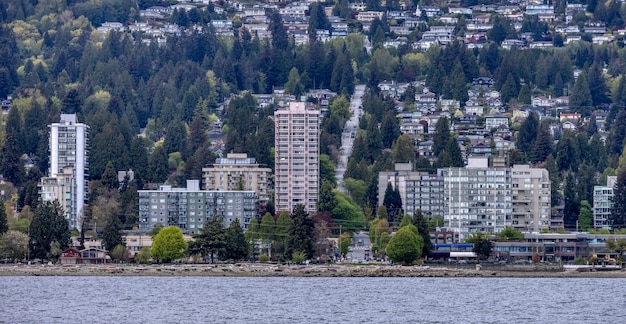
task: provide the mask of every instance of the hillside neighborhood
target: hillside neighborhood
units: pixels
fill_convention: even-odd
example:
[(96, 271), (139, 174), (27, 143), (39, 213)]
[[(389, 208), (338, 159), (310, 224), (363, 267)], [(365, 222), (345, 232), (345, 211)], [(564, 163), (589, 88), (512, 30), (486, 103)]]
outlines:
[[(626, 71), (624, 42), (626, 5), (620, 1), (580, 3), (529, 1), (364, 1), (144, 1), (101, 5), (91, 0), (62, 5), (47, 13), (40, 4), (0, 5), (3, 44), (0, 77), (3, 121), (1, 163), (0, 261), (54, 261), (63, 264), (99, 264), (111, 262), (212, 262), (232, 260), (307, 263), (463, 263), (578, 265), (623, 268), (626, 255), (626, 173), (624, 153), (626, 134)], [(9, 54), (10, 43), (20, 52)]]

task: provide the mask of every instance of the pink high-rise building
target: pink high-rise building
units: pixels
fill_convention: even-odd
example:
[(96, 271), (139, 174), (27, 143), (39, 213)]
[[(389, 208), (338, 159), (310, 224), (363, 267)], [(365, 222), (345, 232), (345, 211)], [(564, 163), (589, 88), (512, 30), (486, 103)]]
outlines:
[(302, 102), (291, 102), (288, 108), (280, 109), (274, 112), (275, 128), (275, 208), (277, 212), (284, 211), (292, 212), (296, 205), (302, 204), (306, 212), (316, 212), (319, 193), (319, 153), (320, 111)]

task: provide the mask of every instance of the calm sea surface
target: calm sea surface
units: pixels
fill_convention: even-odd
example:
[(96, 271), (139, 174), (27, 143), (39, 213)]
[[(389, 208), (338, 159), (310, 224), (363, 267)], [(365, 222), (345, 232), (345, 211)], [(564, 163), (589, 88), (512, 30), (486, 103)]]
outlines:
[(212, 277), (0, 277), (0, 323), (626, 323), (626, 279), (488, 278), (234, 278)]

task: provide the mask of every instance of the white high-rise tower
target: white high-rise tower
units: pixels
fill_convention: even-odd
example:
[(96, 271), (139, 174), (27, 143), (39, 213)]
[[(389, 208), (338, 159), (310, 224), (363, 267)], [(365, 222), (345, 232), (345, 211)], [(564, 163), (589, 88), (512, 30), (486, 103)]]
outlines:
[(88, 126), (77, 122), (76, 114), (61, 114), (60, 122), (49, 125), (50, 130), (49, 139), (50, 161), (49, 177), (42, 179), (41, 190), (42, 200), (47, 201), (58, 200), (63, 208), (71, 228), (81, 229), (83, 210), (87, 193), (88, 184), (87, 180), (88, 172)]

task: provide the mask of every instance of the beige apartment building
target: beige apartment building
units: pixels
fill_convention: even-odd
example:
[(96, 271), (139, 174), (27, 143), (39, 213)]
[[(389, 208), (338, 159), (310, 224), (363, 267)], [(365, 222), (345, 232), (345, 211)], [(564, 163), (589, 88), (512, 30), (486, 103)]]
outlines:
[(296, 205), (301, 204), (307, 212), (316, 212), (319, 193), (319, 144), (320, 122), (320, 111), (303, 102), (291, 102), (288, 108), (280, 109), (274, 112), (275, 130), (275, 176), (274, 180), (275, 202), (275, 208), (277, 212), (284, 211), (292, 211)]
[(548, 170), (541, 168), (532, 168), (528, 165), (514, 165), (511, 171), (511, 181), (512, 185), (511, 192), (512, 203), (511, 226), (523, 232), (538, 232), (551, 228), (551, 184)]
[(202, 169), (203, 173), (204, 190), (218, 190), (225, 191), (242, 190), (255, 191), (258, 197), (259, 203), (266, 204), (269, 200), (271, 188), (271, 168), (262, 166), (256, 162), (255, 158), (249, 157), (244, 153), (229, 153), (226, 158), (217, 158), (214, 164)]

